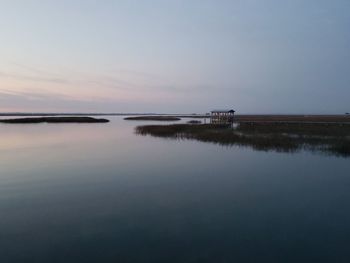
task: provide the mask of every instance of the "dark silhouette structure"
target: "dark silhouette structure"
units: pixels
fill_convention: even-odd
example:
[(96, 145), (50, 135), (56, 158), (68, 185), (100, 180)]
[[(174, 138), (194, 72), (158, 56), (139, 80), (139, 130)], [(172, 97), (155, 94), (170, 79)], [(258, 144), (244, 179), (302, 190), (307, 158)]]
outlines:
[(231, 109), (229, 110), (215, 110), (211, 111), (211, 115), (210, 122), (213, 124), (230, 124), (232, 123), (234, 119), (234, 115), (235, 111)]

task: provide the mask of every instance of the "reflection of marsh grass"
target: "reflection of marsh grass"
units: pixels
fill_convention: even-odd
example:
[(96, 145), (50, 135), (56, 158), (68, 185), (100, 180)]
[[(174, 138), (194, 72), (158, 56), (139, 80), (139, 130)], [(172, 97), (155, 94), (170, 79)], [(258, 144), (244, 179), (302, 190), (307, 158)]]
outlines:
[(267, 151), (272, 150), (286, 152), (293, 152), (302, 149), (306, 149), (331, 153), (344, 156), (350, 156), (350, 141), (348, 136), (350, 135), (350, 125), (334, 124), (305, 124), (295, 123), (291, 124), (273, 123), (241, 123), (235, 130), (226, 125), (201, 124), (201, 125), (178, 124), (168, 125), (154, 125), (140, 126), (136, 127), (136, 133), (142, 135), (150, 135), (158, 137), (181, 139), (194, 139), (199, 141), (216, 143), (222, 145), (230, 145), (249, 146), (255, 149)]

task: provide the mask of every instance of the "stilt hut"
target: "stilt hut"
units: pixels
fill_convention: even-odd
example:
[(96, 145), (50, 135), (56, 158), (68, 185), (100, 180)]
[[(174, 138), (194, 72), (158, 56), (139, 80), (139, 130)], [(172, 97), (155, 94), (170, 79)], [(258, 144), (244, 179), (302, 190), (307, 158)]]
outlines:
[(211, 111), (210, 122), (213, 124), (230, 124), (232, 123), (234, 119), (234, 115), (235, 111), (231, 109), (227, 109), (229, 110), (215, 110)]

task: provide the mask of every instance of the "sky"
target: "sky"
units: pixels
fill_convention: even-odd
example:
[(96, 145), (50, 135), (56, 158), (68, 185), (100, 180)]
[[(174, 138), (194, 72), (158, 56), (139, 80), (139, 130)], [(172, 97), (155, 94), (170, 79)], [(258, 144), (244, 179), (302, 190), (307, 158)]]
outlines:
[(0, 112), (144, 112), (167, 113), (201, 113), (216, 109), (234, 108), (238, 113), (327, 114), (342, 114), (350, 111), (350, 0), (144, 0), (0, 0)]

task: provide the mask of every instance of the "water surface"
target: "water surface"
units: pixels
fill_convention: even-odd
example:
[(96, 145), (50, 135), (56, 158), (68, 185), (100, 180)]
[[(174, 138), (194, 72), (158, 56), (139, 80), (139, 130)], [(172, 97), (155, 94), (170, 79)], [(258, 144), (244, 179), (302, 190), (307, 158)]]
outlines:
[(194, 141), (179, 141), (134, 135), (134, 127), (147, 122), (128, 122), (119, 117), (110, 117), (111, 122), (107, 124), (50, 124), (0, 125), (0, 262), (227, 262), (350, 262), (350, 163), (349, 159), (304, 152), (291, 154), (255, 151), (249, 148), (227, 147)]

